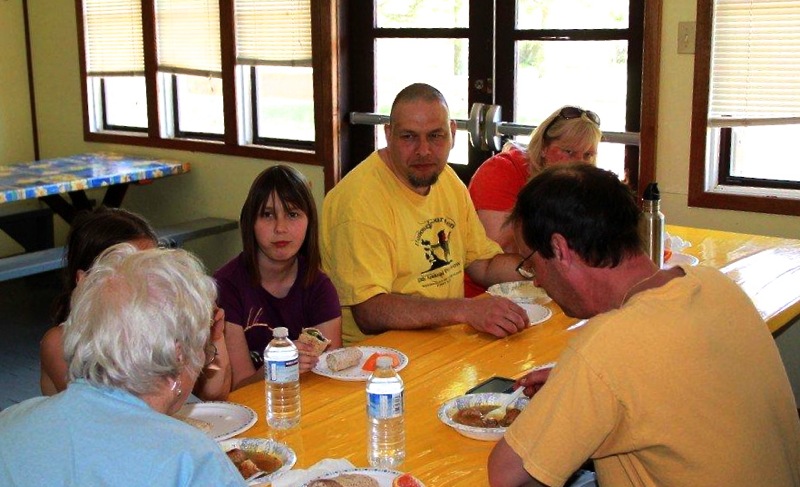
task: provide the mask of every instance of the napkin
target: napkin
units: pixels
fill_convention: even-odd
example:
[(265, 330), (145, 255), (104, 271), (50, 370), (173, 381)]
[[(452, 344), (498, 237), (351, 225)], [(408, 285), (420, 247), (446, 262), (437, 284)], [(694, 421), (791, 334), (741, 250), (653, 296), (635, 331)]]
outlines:
[(302, 485), (321, 476), (337, 471), (356, 468), (353, 464), (344, 459), (324, 459), (307, 469), (294, 469), (286, 472), (277, 478), (272, 480), (272, 487), (294, 487)]
[(691, 242), (685, 240), (678, 236), (672, 236), (665, 232), (665, 249), (669, 249), (673, 252), (679, 253), (684, 249), (692, 246)]

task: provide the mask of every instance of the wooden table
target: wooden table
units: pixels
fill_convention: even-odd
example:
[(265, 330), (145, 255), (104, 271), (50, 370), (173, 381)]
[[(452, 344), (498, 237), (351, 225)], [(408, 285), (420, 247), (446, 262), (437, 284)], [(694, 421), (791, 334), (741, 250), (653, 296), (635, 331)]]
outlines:
[[(549, 303), (554, 315), (550, 320), (509, 338), (496, 339), (462, 325), (433, 330), (393, 331), (369, 338), (361, 344), (396, 348), (409, 356), (408, 366), (399, 373), (405, 382), (406, 406), (407, 459), (400, 469), (412, 473), (429, 486), (464, 486), (487, 485), (486, 462), (493, 443), (465, 438), (439, 421), (437, 411), (442, 404), (491, 376), (519, 377), (532, 368), (555, 360), (569, 339), (580, 331), (575, 319), (567, 318), (555, 303)], [(366, 443), (365, 383), (361, 382), (342, 382), (308, 373), (301, 377), (302, 418), (300, 426), (286, 432), (270, 431), (265, 422), (265, 402), (263, 384), (254, 384), (233, 392), (228, 400), (252, 407), (260, 416), (257, 424), (241, 436), (249, 437), (271, 437), (287, 444), (298, 454), (297, 468), (307, 468), (323, 458), (346, 458), (356, 466), (367, 466)], [(773, 331), (782, 330), (800, 310), (800, 241), (669, 226), (668, 231), (693, 243), (684, 252), (698, 257), (702, 264), (720, 268), (732, 276), (749, 294)]]

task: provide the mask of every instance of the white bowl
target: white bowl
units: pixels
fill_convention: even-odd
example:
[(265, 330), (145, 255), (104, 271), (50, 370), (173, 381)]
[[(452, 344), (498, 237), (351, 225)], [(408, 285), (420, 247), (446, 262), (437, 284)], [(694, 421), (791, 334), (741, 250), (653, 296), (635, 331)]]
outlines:
[[(469, 426), (455, 422), (452, 418), (455, 413), (460, 410), (465, 408), (483, 405), (493, 405), (498, 406), (508, 398), (509, 394), (501, 393), (476, 393), (457, 397), (448, 401), (439, 408), (438, 413), (439, 419), (445, 424), (451, 427), (464, 436), (474, 439), (486, 441), (497, 441), (501, 439), (506, 429), (505, 427), (488, 428)], [(521, 410), (528, 404), (529, 400), (526, 396), (522, 396), (511, 405)]]
[(526, 312), (528, 316), (530, 325), (536, 325), (548, 320), (552, 315), (552, 311), (548, 308), (539, 304), (518, 303)]
[(266, 476), (258, 478), (257, 481), (252, 482), (248, 485), (255, 486), (266, 485), (272, 480), (292, 468), (296, 462), (297, 458), (295, 452), (285, 444), (270, 439), (256, 438), (239, 438), (226, 440), (219, 442), (220, 448), (225, 452), (238, 448), (245, 451), (256, 452), (261, 452), (271, 454), (278, 458), (282, 464), (280, 468), (274, 472)]
[(490, 295), (508, 298), (518, 304), (545, 304), (551, 301), (551, 299), (542, 288), (536, 287), (532, 281), (513, 281), (509, 282), (499, 283), (491, 286), (486, 290)]

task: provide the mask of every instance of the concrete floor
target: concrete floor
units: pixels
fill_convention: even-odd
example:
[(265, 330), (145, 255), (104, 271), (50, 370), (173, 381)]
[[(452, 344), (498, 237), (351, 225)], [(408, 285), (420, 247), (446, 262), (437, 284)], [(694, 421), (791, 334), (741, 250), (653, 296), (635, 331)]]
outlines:
[(60, 291), (60, 274), (55, 271), (10, 281), (0, 282), (0, 410), (26, 399), (40, 395), (39, 380), (39, 342), (45, 331), (51, 326), (49, 315), (53, 300)]

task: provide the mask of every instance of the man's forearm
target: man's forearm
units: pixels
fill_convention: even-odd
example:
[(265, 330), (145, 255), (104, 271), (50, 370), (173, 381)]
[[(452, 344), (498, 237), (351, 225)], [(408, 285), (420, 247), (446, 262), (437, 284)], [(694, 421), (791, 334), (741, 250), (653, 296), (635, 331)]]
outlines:
[(497, 283), (504, 282), (517, 281), (523, 279), (516, 271), (517, 265), (522, 261), (522, 257), (517, 254), (498, 254), (491, 259), (476, 261), (471, 264), (466, 270), (471, 279), (484, 287), (488, 287)]
[(452, 325), (466, 322), (465, 309), (469, 301), (468, 299), (437, 299), (395, 294), (380, 294), (352, 307), (353, 316), (360, 329), (366, 333), (377, 333), (394, 329), (418, 329)]

